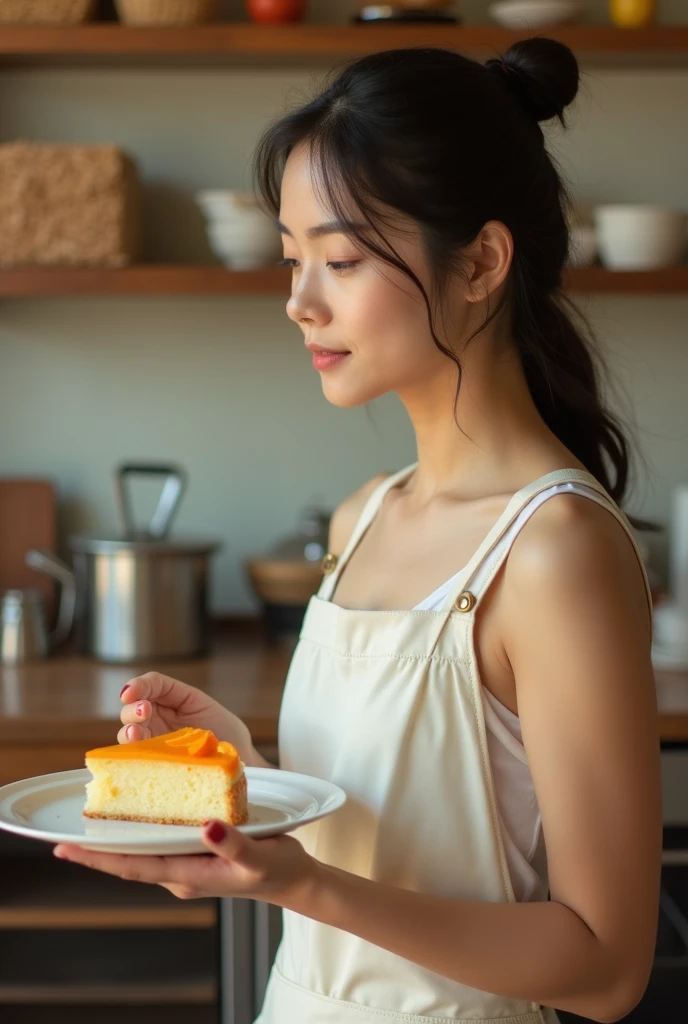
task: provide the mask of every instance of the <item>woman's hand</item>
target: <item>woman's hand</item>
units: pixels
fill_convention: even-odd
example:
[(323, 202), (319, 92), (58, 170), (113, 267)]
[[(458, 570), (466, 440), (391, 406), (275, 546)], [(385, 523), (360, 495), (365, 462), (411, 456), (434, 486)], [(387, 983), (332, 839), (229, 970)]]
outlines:
[(233, 744), (246, 765), (261, 766), (267, 764), (254, 749), (250, 733), (244, 722), (221, 705), (198, 689), (180, 681), (156, 672), (150, 672), (130, 680), (120, 695), (124, 706), (120, 715), (123, 725), (117, 737), (119, 743), (126, 743), (177, 730), (188, 726), (211, 730), (219, 739)]
[(149, 856), (121, 855), (89, 851), (73, 845), (59, 845), (54, 848), (54, 856), (129, 880), (160, 885), (181, 899), (204, 897), (238, 897), (259, 900), (281, 906), (302, 906), (308, 899), (307, 892), (317, 877), (319, 862), (307, 854), (296, 839), (286, 836), (254, 840), (230, 825), (212, 820), (203, 827), (202, 838), (212, 856), (202, 855), (178, 856)]

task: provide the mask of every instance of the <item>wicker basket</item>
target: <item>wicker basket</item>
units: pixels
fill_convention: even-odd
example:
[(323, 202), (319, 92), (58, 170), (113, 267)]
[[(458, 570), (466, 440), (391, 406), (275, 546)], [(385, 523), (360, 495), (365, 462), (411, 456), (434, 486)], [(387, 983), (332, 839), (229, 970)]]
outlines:
[(46, 144), (20, 140), (0, 145), (0, 266), (35, 265), (55, 265), (121, 267), (138, 260), (141, 248), (140, 191), (136, 164), (126, 153), (112, 145)]
[(212, 21), (216, 18), (218, 10), (218, 0), (114, 0), (120, 21), (126, 24), (147, 25), (188, 25)]
[(322, 577), (321, 563), (289, 562), (268, 558), (264, 559), (246, 559), (245, 568), (254, 591), (261, 601), (268, 603), (306, 605), (311, 596), (318, 590)]
[(28, 0), (0, 0), (0, 23), (29, 24), (49, 24), (62, 25), (83, 23), (92, 20), (96, 7), (96, 0)]

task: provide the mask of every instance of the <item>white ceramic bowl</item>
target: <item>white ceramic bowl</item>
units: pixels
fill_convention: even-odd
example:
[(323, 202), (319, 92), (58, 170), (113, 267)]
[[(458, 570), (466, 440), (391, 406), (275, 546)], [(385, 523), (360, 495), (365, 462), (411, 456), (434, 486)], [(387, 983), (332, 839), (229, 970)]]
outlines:
[(681, 608), (676, 602), (669, 601), (657, 606), (654, 610), (654, 632), (656, 640), (662, 645), (684, 649), (688, 655), (688, 609)]
[(654, 608), (654, 632), (652, 652), (652, 660), (657, 667), (676, 668), (680, 669), (688, 667), (688, 610), (679, 607), (676, 603), (669, 602)]
[(601, 258), (606, 267), (616, 270), (653, 270), (676, 265), (681, 261), (686, 249), (686, 213), (661, 207), (639, 205), (611, 204), (594, 208), (594, 216)]
[(581, 15), (583, 7), (581, 0), (496, 0), (489, 8), (489, 13), (493, 20), (504, 27), (514, 29), (533, 29), (575, 21)]
[(247, 191), (214, 189), (197, 191), (195, 198), (207, 220), (233, 220), (258, 211), (262, 211), (253, 193)]
[(234, 222), (212, 221), (206, 225), (208, 237), (212, 250), (224, 264), (236, 270), (248, 270), (275, 264), (280, 258), (282, 251), (281, 238), (274, 224), (261, 210)]
[(598, 246), (595, 228), (590, 226), (574, 226), (570, 228), (569, 243), (569, 253), (568, 262), (571, 267), (588, 267), (594, 263), (597, 253)]
[(196, 199), (206, 219), (206, 228), (210, 245), (214, 252), (226, 265), (235, 269), (253, 269), (276, 263), (281, 253), (281, 239), (274, 221), (263, 209), (252, 192), (237, 190), (209, 189), (196, 192)]

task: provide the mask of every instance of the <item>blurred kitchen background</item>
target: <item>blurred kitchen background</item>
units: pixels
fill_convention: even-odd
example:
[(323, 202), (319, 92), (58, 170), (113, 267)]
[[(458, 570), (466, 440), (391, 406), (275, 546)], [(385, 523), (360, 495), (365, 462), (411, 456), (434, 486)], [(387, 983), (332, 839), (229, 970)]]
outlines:
[[(13, 268), (4, 262), (0, 286), (0, 588), (39, 587), (47, 601), (47, 625), (54, 625), (58, 594), (45, 577), (23, 566), (24, 546), (46, 549), (74, 565), (71, 535), (115, 536), (120, 532), (113, 470), (122, 463), (181, 467), (187, 476), (170, 531), (172, 571), (192, 576), (194, 556), (207, 574), (176, 615), (186, 618), (187, 651), (144, 646), (108, 650), (94, 623), (96, 596), (90, 593), (90, 627), (83, 625), (89, 571), (104, 549), (84, 552), (77, 607), (80, 624), (66, 647), (25, 660), (8, 648), (0, 677), (0, 783), (81, 766), (85, 748), (115, 740), (119, 688), (137, 671), (157, 667), (206, 689), (250, 722), (259, 748), (274, 758), (279, 697), (302, 608), (318, 581), (329, 513), (342, 498), (379, 471), (398, 469), (415, 459), (413, 435), (400, 404), (390, 395), (366, 408), (342, 410), (328, 406), (298, 329), (285, 317), (286, 287), (268, 285), (259, 267), (250, 293), (204, 294), (185, 271), (159, 294), (146, 294), (146, 278), (115, 293), (104, 270), (82, 288), (60, 269)], [(658, 690), (662, 704), (668, 865), (657, 964), (647, 1002), (633, 1021), (683, 1022), (688, 998), (688, 887), (685, 880), (688, 837), (688, 547), (688, 451), (688, 269), (685, 265), (688, 195), (688, 10), (682, 1), (611, 0), (572, 1), (570, 39), (592, 53), (566, 133), (554, 126), (548, 137), (576, 201), (581, 226), (594, 225), (596, 208), (614, 203), (666, 208), (678, 214), (684, 241), (677, 255), (658, 252), (677, 223), (652, 219), (606, 226), (608, 249), (573, 271), (570, 281), (600, 340), (615, 389), (615, 404), (634, 429), (641, 449), (627, 511), (661, 527), (643, 540), (657, 598), (673, 608), (663, 622), (664, 649), (657, 652)], [(34, 35), (40, 59), (4, 19), (31, 2), (0, 0), (0, 143), (112, 144), (134, 159), (141, 188), (142, 249), (134, 262), (222, 272), (198, 194), (210, 190), (248, 191), (253, 148), (268, 119), (313, 94), (324, 69), (337, 61), (325, 45), (311, 57), (186, 60), (159, 48), (162, 59), (101, 54), (84, 61)], [(92, 879), (48, 861), (43, 848), (0, 834), (0, 1017), (5, 1024), (118, 1019), (124, 1003), (132, 1023), (182, 1019), (192, 1005), (197, 1021), (249, 1024), (258, 1009), (279, 929), (278, 914), (231, 900), (191, 906)], [(520, 18), (518, 1), (461, 0), (452, 6), (425, 4), (455, 14), (469, 27)], [(303, 21), (329, 27), (349, 22), (359, 9), (356, 0), (310, 0)], [(130, 479), (133, 514), (140, 529), (151, 521), (164, 476)], [(8, 481), (49, 480), (55, 490), (19, 499), (2, 490)], [(612, 251), (620, 236), (622, 254), (634, 253), (638, 275), (620, 283)], [(220, 4), (220, 19), (243, 24), (260, 15), (236, 0)], [(177, 537), (218, 543), (218, 551), (179, 555)], [(686, 609), (676, 608), (676, 565), (686, 555)], [(659, 232), (653, 270), (644, 270), (642, 242)], [(139, 967), (153, 946), (164, 951), (146, 972)], [(103, 0), (99, 15), (114, 21), (116, 8)], [(10, 216), (0, 194), (0, 232)], [(385, 26), (358, 26), (384, 40)], [(23, 604), (24, 621), (43, 614)], [(58, 935), (65, 962), (52, 959)], [(298, 562), (285, 577), (277, 562)], [(17, 620), (20, 598), (6, 604)]]

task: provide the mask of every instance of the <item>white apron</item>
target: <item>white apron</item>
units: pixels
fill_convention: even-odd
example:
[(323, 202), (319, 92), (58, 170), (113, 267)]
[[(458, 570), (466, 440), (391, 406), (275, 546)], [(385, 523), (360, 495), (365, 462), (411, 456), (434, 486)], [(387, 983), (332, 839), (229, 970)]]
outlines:
[[(287, 679), (279, 720), (280, 767), (333, 781), (348, 793), (348, 802), (338, 813), (294, 832), (308, 853), (328, 864), (388, 885), (456, 900), (514, 901), (503, 844), (488, 753), (478, 670), (473, 641), (475, 611), (508, 554), (513, 540), (536, 507), (569, 484), (610, 510), (633, 539), (628, 522), (593, 476), (573, 469), (551, 473), (519, 491), (462, 572), (440, 611), (364, 611), (341, 608), (329, 600), (338, 578), (380, 506), (385, 493), (412, 473), (416, 463), (384, 480), (368, 499), (352, 536), (335, 569), (309, 603)], [(442, 976), (349, 933), (284, 910), (282, 938), (257, 1024), (441, 1024), (451, 1021), (479, 1021), (506, 1024), (553, 1024), (557, 1014), (533, 1002), (484, 992)]]

